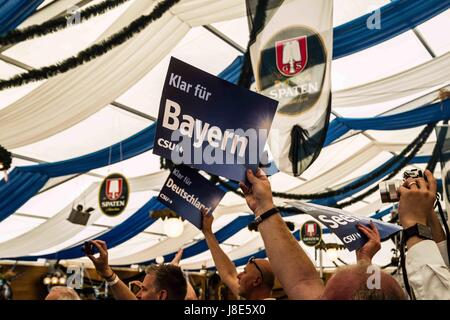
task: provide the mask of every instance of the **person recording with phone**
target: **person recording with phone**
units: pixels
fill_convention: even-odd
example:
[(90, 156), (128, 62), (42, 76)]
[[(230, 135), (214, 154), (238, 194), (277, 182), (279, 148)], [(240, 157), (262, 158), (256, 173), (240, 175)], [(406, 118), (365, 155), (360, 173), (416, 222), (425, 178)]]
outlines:
[[(183, 273), (179, 266), (170, 264), (152, 265), (148, 266), (145, 271), (146, 273), (144, 280), (140, 284), (140, 291), (135, 295), (123, 281), (117, 276), (108, 263), (108, 254), (106, 242), (99, 240), (93, 240), (85, 243), (84, 250), (87, 256), (93, 263), (97, 272), (102, 278), (106, 280), (116, 300), (184, 300), (187, 293), (187, 283)], [(94, 253), (94, 246), (98, 251), (97, 258)]]
[(406, 260), (406, 269), (410, 286), (416, 299), (441, 299), (450, 300), (450, 273), (448, 264), (447, 241), (439, 221), (434, 211), (434, 204), (436, 200), (437, 192), (437, 182), (430, 170), (425, 170), (425, 177), (407, 178), (398, 190), (400, 198), (398, 211), (400, 223), (404, 229), (403, 234), (407, 249)]

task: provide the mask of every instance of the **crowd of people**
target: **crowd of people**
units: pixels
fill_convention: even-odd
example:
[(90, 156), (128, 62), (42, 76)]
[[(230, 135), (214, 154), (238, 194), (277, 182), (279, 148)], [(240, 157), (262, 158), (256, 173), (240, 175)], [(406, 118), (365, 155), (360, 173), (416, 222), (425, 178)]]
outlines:
[[(368, 226), (358, 225), (358, 230), (367, 237), (367, 241), (363, 247), (356, 252), (357, 263), (337, 269), (333, 276), (324, 284), (315, 266), (289, 230), (273, 202), (270, 182), (261, 169), (254, 173), (249, 170), (246, 175), (250, 184), (240, 183), (248, 206), (257, 218), (259, 231), (263, 240), (268, 259), (250, 259), (242, 272), (238, 273), (236, 267), (219, 245), (212, 231), (213, 216), (203, 212), (202, 231), (218, 272), (223, 282), (235, 296), (250, 300), (263, 300), (272, 299), (272, 289), (277, 278), (288, 298), (296, 300), (311, 299), (355, 300), (401, 300), (408, 299), (408, 295), (397, 280), (387, 272), (379, 271), (378, 285), (371, 285), (372, 258), (381, 248), (380, 234), (373, 222)], [(450, 299), (450, 275), (446, 236), (434, 211), (434, 205), (437, 193), (437, 182), (430, 171), (425, 171), (425, 177), (406, 179), (399, 190), (400, 198), (398, 211), (400, 224), (406, 229), (422, 226), (431, 229), (431, 236), (427, 238), (420, 233), (414, 233), (407, 238), (406, 245), (407, 251), (405, 264), (412, 295), (415, 299)], [(158, 264), (147, 267), (144, 281), (135, 283), (141, 288), (135, 295), (129, 288), (114, 272), (108, 263), (108, 254), (106, 242), (95, 240), (91, 242), (98, 250), (98, 256), (89, 253), (88, 257), (93, 263), (99, 275), (108, 282), (115, 299), (134, 300), (193, 300), (197, 299), (195, 292), (179, 265), (182, 254), (182, 249), (170, 264)], [(79, 299), (75, 291), (70, 288), (54, 287), (46, 299)]]

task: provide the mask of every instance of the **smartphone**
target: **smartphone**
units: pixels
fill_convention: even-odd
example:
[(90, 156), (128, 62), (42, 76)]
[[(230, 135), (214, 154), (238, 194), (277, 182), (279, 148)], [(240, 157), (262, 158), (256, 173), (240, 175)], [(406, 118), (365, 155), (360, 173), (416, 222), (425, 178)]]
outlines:
[(86, 241), (82, 247), (82, 251), (87, 255), (93, 255), (99, 252), (96, 246), (90, 241)]

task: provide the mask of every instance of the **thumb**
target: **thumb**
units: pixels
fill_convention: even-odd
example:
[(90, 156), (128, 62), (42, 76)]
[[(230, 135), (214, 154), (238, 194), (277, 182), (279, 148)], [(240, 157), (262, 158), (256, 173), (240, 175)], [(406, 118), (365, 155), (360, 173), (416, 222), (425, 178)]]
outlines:
[(254, 174), (252, 170), (248, 169), (247, 172), (247, 177), (249, 181), (252, 185), (258, 181), (258, 179)]

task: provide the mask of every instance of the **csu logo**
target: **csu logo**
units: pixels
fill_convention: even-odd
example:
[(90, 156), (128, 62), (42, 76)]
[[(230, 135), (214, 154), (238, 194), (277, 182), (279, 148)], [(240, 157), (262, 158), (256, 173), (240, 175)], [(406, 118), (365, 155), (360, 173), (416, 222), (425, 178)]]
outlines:
[(286, 115), (298, 115), (307, 111), (312, 108), (320, 97), (325, 79), (327, 63), (327, 54), (325, 46), (319, 34), (313, 30), (304, 26), (294, 26), (282, 30), (269, 39), (263, 47), (258, 63), (257, 88), (265, 95), (280, 102), (277, 112)]

